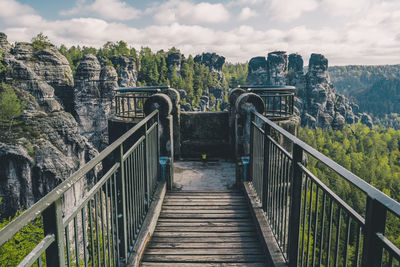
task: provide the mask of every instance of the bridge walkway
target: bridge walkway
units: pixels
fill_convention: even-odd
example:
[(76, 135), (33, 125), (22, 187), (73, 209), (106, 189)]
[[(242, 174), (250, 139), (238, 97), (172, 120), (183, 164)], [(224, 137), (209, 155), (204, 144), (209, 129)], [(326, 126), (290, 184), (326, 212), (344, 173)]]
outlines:
[(152, 266), (265, 266), (265, 256), (246, 199), (241, 191), (222, 190), (218, 191), (171, 191), (166, 194), (158, 221), (153, 236), (147, 245), (142, 258), (141, 266), (145, 267)]

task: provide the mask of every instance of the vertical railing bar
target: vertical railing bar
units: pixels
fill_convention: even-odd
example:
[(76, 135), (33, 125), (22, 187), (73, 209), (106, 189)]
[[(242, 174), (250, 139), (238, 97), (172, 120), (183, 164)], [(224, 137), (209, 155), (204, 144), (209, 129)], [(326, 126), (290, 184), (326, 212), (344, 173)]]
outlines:
[(90, 232), (91, 246), (91, 250), (92, 266), (94, 267), (95, 265), (95, 253), (93, 232), (92, 217), (92, 201), (94, 200), (90, 200), (88, 203), (89, 217), (89, 224)]
[(316, 185), (316, 197), (315, 210), (314, 223), (314, 227), (313, 234), (314, 232), (313, 239), (313, 244), (312, 261), (312, 265), (313, 267), (315, 266), (316, 252), (316, 246), (317, 240), (318, 234), (317, 236), (318, 228), (317, 230), (318, 223), (317, 225), (318, 218), (319, 200), (319, 188), (317, 184)]
[(131, 209), (132, 217), (131, 225), (133, 234), (132, 236), (133, 240), (131, 240), (133, 243), (136, 237), (136, 231), (137, 217), (135, 216), (137, 212), (138, 208), (137, 199), (136, 201), (137, 193), (137, 188), (136, 184), (138, 179), (136, 174), (138, 169), (137, 165), (135, 161), (135, 155), (137, 154), (138, 146), (132, 153), (130, 157), (130, 163), (132, 170), (131, 175), (131, 199), (132, 211)]
[(63, 218), (61, 197), (54, 202), (42, 213), (43, 219), (43, 225), (44, 235), (53, 234), (55, 235), (55, 241), (47, 248), (45, 256), (46, 258), (46, 263), (49, 267), (50, 265), (57, 266), (65, 266), (64, 236)]
[(283, 193), (284, 195), (283, 188), (283, 184), (284, 186), (283, 179), (283, 172), (284, 170), (283, 165), (284, 163), (283, 154), (284, 153), (280, 152), (280, 177), (279, 181), (280, 187), (279, 185), (280, 201), (280, 205), (279, 210), (280, 216), (279, 225), (280, 223), (279, 229), (280, 227), (280, 236), (279, 234), (280, 240), (280, 246), (282, 249), (283, 245), (283, 238), (282, 240), (283, 234), (283, 200), (284, 202)]
[(100, 248), (100, 243), (98, 220), (99, 220), (98, 215), (98, 205), (97, 194), (98, 194), (97, 192), (94, 196), (95, 215), (95, 221), (96, 239), (96, 243), (97, 261), (99, 267), (100, 265), (100, 259), (101, 255)]
[(135, 151), (134, 157), (135, 167), (135, 199), (135, 207), (138, 207), (136, 208), (135, 217), (135, 232), (139, 225), (139, 219), (140, 221), (139, 213), (141, 212), (140, 197), (140, 190), (139, 183), (140, 185), (139, 169), (140, 167), (138, 163), (138, 149), (139, 149), (138, 147)]
[(147, 148), (148, 141), (147, 128), (148, 130), (147, 123), (145, 123), (144, 126), (144, 132), (143, 149), (142, 154), (143, 152), (143, 174), (145, 181), (146, 179), (146, 183), (147, 189), (146, 187), (147, 196), (146, 211), (149, 209), (150, 205), (150, 201), (151, 187), (150, 182), (151, 182), (147, 174), (147, 164), (148, 146)]
[(43, 266), (42, 263), (42, 259), (43, 255), (41, 255), (38, 259), (37, 261), (38, 267), (42, 267)]
[(273, 217), (273, 144), (274, 143), (270, 142), (270, 146), (269, 172), (268, 176), (269, 192), (269, 219), (272, 229)]
[(381, 203), (377, 200), (367, 196), (367, 200), (365, 220), (365, 235), (363, 245), (362, 266), (380, 266), (382, 261), (382, 247), (378, 241), (377, 243), (377, 238), (376, 233), (384, 233), (385, 231), (386, 220), (387, 212), (387, 208)]
[(271, 192), (272, 202), (271, 200), (272, 207), (271, 205), (272, 215), (271, 219), (272, 221), (272, 229), (274, 233), (275, 235), (276, 233), (276, 228), (275, 230), (276, 220), (275, 205), (276, 199), (275, 192), (276, 194), (275, 185), (275, 180), (276, 160), (276, 153), (275, 146), (276, 145), (272, 144), (272, 153), (271, 180)]
[(118, 182), (117, 180), (119, 186), (118, 190), (120, 194), (120, 200), (119, 204), (121, 210), (118, 212), (122, 213), (116, 217), (120, 220), (119, 227), (121, 228), (119, 231), (119, 242), (120, 248), (119, 255), (122, 261), (125, 263), (127, 259), (128, 253), (127, 230), (127, 218), (126, 197), (126, 193), (125, 170), (125, 166), (123, 157), (124, 153), (123, 142), (119, 147), (119, 151), (117, 152), (117, 156), (120, 163), (120, 176)]
[(277, 236), (278, 234), (278, 190), (278, 168), (279, 160), (278, 149), (274, 144), (274, 150), (275, 150), (273, 154), (274, 154), (274, 176), (273, 174), (274, 180), (274, 232)]
[(313, 195), (313, 187), (314, 187), (312, 179), (310, 179), (310, 189), (309, 208), (308, 222), (307, 241), (307, 251), (306, 266), (308, 266), (309, 260), (309, 254), (311, 242), (310, 239), (311, 232), (312, 214)]
[(129, 155), (128, 159), (129, 173), (128, 179), (130, 184), (126, 186), (129, 190), (128, 198), (129, 200), (129, 220), (130, 218), (129, 225), (130, 233), (131, 235), (129, 239), (129, 244), (132, 245), (135, 238), (135, 234), (136, 234), (133, 221), (133, 217), (135, 206), (135, 204), (133, 200), (134, 192), (134, 182), (135, 176), (134, 178), (133, 159), (133, 152)]
[(355, 266), (358, 267), (360, 263), (360, 252), (359, 254), (361, 243), (360, 245), (361, 241), (361, 236), (362, 230), (361, 226), (357, 224), (357, 228), (358, 228), (357, 232), (356, 249), (355, 262)]
[(105, 265), (107, 261), (106, 260), (106, 248), (105, 235), (104, 224), (105, 226), (104, 218), (103, 201), (103, 196), (102, 198), (103, 190), (103, 186), (102, 186), (99, 191), (100, 197), (100, 209), (101, 221), (102, 239), (103, 258), (103, 265)]
[(131, 221), (130, 212), (131, 204), (129, 200), (130, 192), (130, 178), (129, 171), (130, 173), (129, 164), (129, 159), (130, 155), (128, 155), (123, 162), (124, 166), (125, 186), (125, 195), (126, 201), (125, 199), (126, 207), (126, 218), (124, 218), (124, 221), (126, 221), (127, 239), (127, 243), (128, 249), (126, 250), (129, 250), (130, 242), (132, 234), (131, 233)]
[[(244, 179), (247, 181), (251, 180), (253, 183), (254, 186), (256, 182), (257, 183), (255, 175), (254, 167), (256, 163), (255, 162), (256, 158), (253, 156), (257, 155), (256, 151), (254, 151), (254, 144), (256, 137), (255, 132), (255, 128), (253, 124), (254, 120), (254, 115), (251, 111), (250, 116), (250, 163), (248, 166), (246, 176)], [(257, 186), (255, 186), (256, 190), (257, 193)], [(262, 199), (260, 195), (259, 194), (260, 200)], [(250, 167), (251, 165), (251, 169)]]
[(291, 206), (289, 222), (289, 267), (296, 267), (298, 262), (299, 237), (300, 225), (300, 216), (302, 188), (302, 184), (303, 176), (299, 163), (302, 163), (303, 157), (303, 150), (298, 144), (294, 143), (293, 148), (292, 176), (291, 197)]
[[(120, 236), (119, 230), (118, 215), (118, 203), (117, 196), (118, 198), (117, 191), (117, 176), (115, 172), (113, 177), (114, 187), (113, 186), (114, 191), (113, 196), (114, 194), (115, 212), (114, 217), (115, 217), (116, 235), (116, 240), (115, 240), (117, 251), (117, 266), (119, 266), (121, 262), (120, 259), (121, 258), (120, 255), (119, 236)], [(121, 164), (120, 166), (122, 166)]]
[(284, 247), (283, 252), (286, 253), (287, 253), (287, 248), (288, 242), (287, 238), (288, 224), (288, 201), (289, 179), (289, 175), (290, 175), (288, 170), (289, 168), (289, 159), (286, 155), (285, 157), (284, 164), (285, 175), (284, 173), (285, 180), (284, 178), (284, 200), (285, 198), (284, 207), (284, 232), (283, 230)]
[(389, 257), (388, 266), (391, 267), (393, 266), (393, 254), (391, 253), (389, 253)]
[(340, 239), (340, 235), (341, 219), (341, 208), (338, 204), (338, 213), (337, 218), (338, 222), (336, 238), (335, 251), (335, 266), (337, 266), (338, 262), (338, 258), (340, 248), (339, 244)]
[(81, 211), (81, 220), (82, 226), (83, 244), (83, 250), (84, 262), (84, 266), (87, 267), (88, 265), (88, 258), (86, 245), (88, 241), (87, 242), (86, 224), (86, 215), (85, 211), (87, 207), (88, 206), (84, 206)]
[(347, 224), (347, 232), (346, 236), (345, 247), (344, 259), (345, 265), (343, 266), (347, 267), (348, 263), (348, 251), (350, 235), (351, 225), (351, 217), (348, 213)]
[(69, 230), (69, 225), (66, 225), (65, 230), (65, 240), (66, 244), (67, 260), (67, 266), (70, 267), (71, 265), (71, 261), (70, 248), (69, 239), (70, 241)]
[(106, 223), (107, 231), (107, 244), (108, 262), (109, 266), (111, 266), (111, 246), (110, 233), (110, 229), (112, 232), (111, 223), (111, 206), (110, 208), (111, 203), (109, 202), (110, 200), (109, 191), (108, 186), (109, 188), (110, 177), (109, 179), (105, 185), (106, 211), (106, 219), (107, 225)]
[(328, 239), (327, 257), (326, 261), (327, 261), (326, 267), (327, 266), (329, 266), (330, 259), (331, 241), (332, 229), (333, 211), (333, 200), (331, 197), (330, 201), (329, 212), (329, 222)]
[(301, 240), (302, 244), (301, 253), (301, 266), (303, 266), (304, 258), (305, 237), (306, 221), (307, 220), (306, 216), (307, 202), (308, 184), (309, 182), (308, 175), (305, 175), (304, 188), (305, 194), (304, 192), (304, 197), (303, 206), (302, 227), (302, 236)]
[(80, 261), (79, 244), (78, 229), (77, 216), (78, 215), (76, 215), (73, 220), (74, 228), (74, 240), (75, 244), (76, 258), (76, 263), (77, 267), (81, 266), (80, 265)]
[(321, 221), (320, 238), (319, 255), (319, 266), (323, 265), (322, 264), (323, 259), (324, 235), (325, 235), (324, 230), (325, 216), (326, 198), (326, 194), (323, 190), (323, 199), (322, 210)]
[(116, 265), (116, 244), (115, 240), (116, 229), (114, 219), (114, 215), (115, 207), (113, 189), (113, 177), (115, 177), (116, 173), (114, 173), (110, 178), (108, 182), (109, 182), (110, 208), (110, 223), (111, 233), (111, 237), (112, 251), (111, 249), (112, 257), (112, 261), (113, 265)]

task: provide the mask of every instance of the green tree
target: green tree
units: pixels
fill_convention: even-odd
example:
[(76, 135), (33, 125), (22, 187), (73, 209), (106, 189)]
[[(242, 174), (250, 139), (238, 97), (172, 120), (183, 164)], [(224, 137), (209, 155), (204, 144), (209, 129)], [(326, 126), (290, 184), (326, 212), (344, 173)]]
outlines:
[(22, 115), (24, 107), (24, 103), (20, 101), (20, 100), (12, 88), (4, 83), (1, 84), (0, 99), (0, 122), (5, 123), (9, 123), (11, 128), (14, 119)]
[(53, 45), (50, 41), (48, 37), (41, 32), (31, 39), (31, 42), (35, 51), (39, 51), (49, 47), (52, 47)]

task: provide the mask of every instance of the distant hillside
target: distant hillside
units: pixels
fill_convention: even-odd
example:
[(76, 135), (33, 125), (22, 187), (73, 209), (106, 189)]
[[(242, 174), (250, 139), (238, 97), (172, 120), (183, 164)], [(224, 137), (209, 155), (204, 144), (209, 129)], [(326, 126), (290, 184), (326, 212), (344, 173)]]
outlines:
[(358, 104), (361, 112), (366, 112), (372, 115), (376, 124), (387, 127), (400, 128), (400, 65), (361, 66), (352, 65), (348, 66), (334, 66), (329, 68), (329, 72), (332, 82), (337, 90), (347, 96)]
[(375, 83), (383, 79), (391, 79), (396, 78), (400, 79), (400, 64), (398, 65), (378, 65), (374, 66), (370, 65), (366, 66), (360, 65), (338, 66), (333, 66), (328, 69), (332, 82), (337, 90), (347, 96), (354, 96), (361, 91), (369, 88)]

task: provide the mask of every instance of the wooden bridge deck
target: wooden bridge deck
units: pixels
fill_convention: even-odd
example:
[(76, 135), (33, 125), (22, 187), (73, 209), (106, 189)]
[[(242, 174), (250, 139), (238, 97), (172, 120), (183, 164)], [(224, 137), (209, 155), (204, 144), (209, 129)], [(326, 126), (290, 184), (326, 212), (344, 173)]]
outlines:
[(171, 191), (166, 194), (162, 208), (155, 231), (144, 252), (141, 263), (142, 267), (153, 266), (265, 266), (265, 256), (252, 219), (247, 201), (241, 192), (237, 191)]

